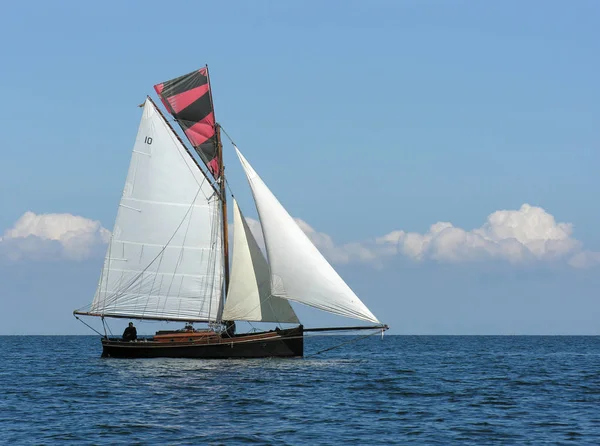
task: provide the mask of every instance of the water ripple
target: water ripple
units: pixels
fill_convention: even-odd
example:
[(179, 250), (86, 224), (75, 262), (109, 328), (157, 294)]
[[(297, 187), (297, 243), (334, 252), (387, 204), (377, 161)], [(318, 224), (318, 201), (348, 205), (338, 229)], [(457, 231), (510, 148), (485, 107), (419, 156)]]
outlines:
[[(0, 444), (259, 444), (307, 445), (322, 444), (452, 444), (600, 444), (600, 337), (468, 337), (388, 336), (383, 340), (372, 338), (346, 348), (304, 360), (281, 359), (213, 361), (174, 359), (113, 360), (100, 358), (100, 344), (96, 337), (0, 337), (0, 389)], [(337, 336), (307, 339), (307, 352), (318, 351), (340, 342)]]

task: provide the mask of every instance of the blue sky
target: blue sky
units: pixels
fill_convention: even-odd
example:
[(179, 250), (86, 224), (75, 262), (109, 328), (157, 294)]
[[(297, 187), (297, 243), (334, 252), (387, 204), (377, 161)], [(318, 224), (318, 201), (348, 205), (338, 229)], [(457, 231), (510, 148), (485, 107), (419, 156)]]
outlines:
[[(491, 333), (600, 333), (598, 201), (600, 153), (600, 60), (600, 6), (597, 2), (353, 1), (309, 2), (177, 2), (177, 11), (165, 9), (165, 2), (62, 2), (58, 5), (35, 1), (5, 4), (0, 19), (0, 83), (4, 86), (0, 114), (3, 142), (0, 170), (0, 273), (0, 333), (87, 333), (69, 315), (73, 308), (89, 303), (97, 282), (104, 249), (97, 232), (87, 252), (66, 257), (59, 242), (37, 233), (12, 232), (23, 214), (73, 214), (96, 222), (111, 230), (140, 116), (139, 105), (155, 84), (209, 63), (217, 117), (289, 212), (315, 229), (314, 240), (370, 309), (396, 333), (470, 334)], [(232, 149), (226, 153), (228, 179), (247, 216), (255, 217), (246, 183)], [(429, 229), (438, 222), (451, 222), (450, 234), (462, 239), (456, 246)], [(513, 234), (526, 252), (516, 261), (507, 247)], [(482, 233), (491, 244), (477, 251), (472, 241)], [(561, 242), (549, 251), (539, 245), (550, 237)], [(24, 253), (17, 261), (4, 254), (9, 248)], [(356, 254), (357, 246), (373, 257), (369, 260)], [(42, 256), (32, 253), (38, 248), (55, 254)]]

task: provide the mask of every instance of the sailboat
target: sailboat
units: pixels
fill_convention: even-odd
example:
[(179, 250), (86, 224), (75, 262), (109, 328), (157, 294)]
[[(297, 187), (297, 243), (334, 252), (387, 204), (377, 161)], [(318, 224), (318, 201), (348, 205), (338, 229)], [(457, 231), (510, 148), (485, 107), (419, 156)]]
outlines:
[[(258, 213), (265, 249), (264, 253), (235, 199), (231, 200), (233, 216), (233, 241), (231, 260), (229, 246), (228, 205), (220, 125), (215, 121), (208, 66), (156, 85), (155, 90), (167, 111), (178, 124), (201, 161), (196, 158), (149, 95), (141, 106), (143, 110), (120, 203), (95, 294), (90, 304), (73, 312), (76, 317), (83, 315), (101, 318), (105, 331), (102, 337), (102, 357), (255, 358), (266, 357), (302, 357), (304, 353), (304, 333), (314, 331), (356, 330), (367, 329), (385, 331), (388, 327), (380, 322), (344, 281), (295, 222), (237, 147), (233, 145), (247, 178)], [(124, 340), (108, 336), (105, 318), (170, 321), (185, 323), (183, 329), (158, 331), (151, 337)], [(372, 324), (353, 327), (328, 327), (306, 328), (300, 322), (290, 301)], [(275, 323), (277, 328), (268, 331), (236, 333), (236, 321)], [(206, 328), (194, 328), (193, 323), (207, 324)]]

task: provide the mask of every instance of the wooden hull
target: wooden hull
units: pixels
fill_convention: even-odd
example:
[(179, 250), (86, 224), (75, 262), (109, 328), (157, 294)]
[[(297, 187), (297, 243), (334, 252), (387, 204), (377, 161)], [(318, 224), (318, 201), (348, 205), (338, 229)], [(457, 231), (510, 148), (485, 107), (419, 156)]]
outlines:
[(276, 357), (303, 357), (303, 326), (294, 328), (258, 333), (237, 335), (231, 338), (223, 337), (210, 333), (201, 335), (188, 334), (160, 335), (151, 340), (142, 340), (127, 342), (111, 339), (102, 339), (103, 350), (102, 357), (131, 358), (148, 358), (163, 357), (209, 359), (257, 358)]

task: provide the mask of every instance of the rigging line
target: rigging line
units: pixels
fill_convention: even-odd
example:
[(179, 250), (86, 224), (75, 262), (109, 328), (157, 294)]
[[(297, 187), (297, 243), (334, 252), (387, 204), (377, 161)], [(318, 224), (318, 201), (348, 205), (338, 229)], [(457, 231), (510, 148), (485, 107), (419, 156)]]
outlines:
[[(189, 217), (188, 222), (181, 245), (180, 252), (174, 269), (172, 274), (171, 283), (169, 286), (169, 290), (165, 299), (164, 305), (166, 308), (167, 301), (169, 297), (171, 286), (173, 282), (178, 269), (181, 263), (188, 234), (193, 217), (193, 207)], [(181, 298), (180, 300), (181, 289), (183, 285), (184, 277), (182, 276), (177, 293), (178, 303), (177, 315), (179, 316), (181, 311)], [(160, 263), (157, 270), (157, 272), (160, 267)], [(195, 204), (195, 200), (194, 202), (191, 204)], [(162, 285), (162, 279), (161, 281), (161, 287)], [(157, 305), (158, 308), (158, 302)]]
[[(208, 181), (207, 177), (204, 174), (202, 180), (199, 184), (192, 168), (187, 161), (186, 155), (180, 150), (176, 151), (184, 161), (184, 163), (192, 175), (192, 177), (200, 189), (201, 189), (205, 181)], [(185, 153), (189, 153), (184, 146), (183, 149), (187, 152)], [(209, 198), (204, 194), (207, 199)]]
[(232, 145), (236, 146), (236, 145), (233, 140), (220, 123), (217, 123), (217, 124), (221, 129), (221, 130), (226, 136), (228, 138)]
[[(156, 281), (157, 276), (158, 277), (160, 269), (164, 255), (162, 255), (159, 261), (157, 266), (156, 271), (153, 276), (152, 285), (151, 285), (149, 293), (147, 295), (147, 299), (143, 309), (141, 313), (143, 315), (145, 315), (148, 305), (152, 296), (152, 292), (153, 292)], [(157, 300), (157, 307), (158, 305), (158, 301), (159, 303), (160, 299), (159, 297)], [(162, 286), (162, 276), (161, 278), (161, 282), (160, 286)], [(141, 286), (141, 282), (143, 281), (140, 281), (140, 288)]]
[(107, 329), (108, 329), (108, 331), (111, 337), (112, 336), (114, 335), (111, 329), (109, 324), (107, 323), (109, 322), (104, 321), (105, 324)]
[[(97, 304), (100, 308), (100, 297), (102, 297), (102, 308), (105, 312), (107, 308), (107, 302), (109, 279), (110, 270), (111, 266), (112, 248), (114, 237), (115, 229), (118, 221), (120, 208), (118, 209), (117, 214), (113, 228), (109, 242), (107, 253), (107, 260), (103, 261), (103, 266), (101, 274), (100, 281), (98, 288), (98, 296), (99, 300)], [(104, 293), (102, 296), (102, 285), (104, 285)], [(123, 190), (121, 199), (122, 201), (125, 190)], [(103, 275), (106, 270), (106, 277)]]
[[(142, 275), (140, 280), (138, 281), (137, 282), (137, 286), (138, 294), (141, 294), (142, 288), (142, 283), (144, 283), (144, 285), (148, 278), (147, 276), (146, 278)], [(144, 250), (144, 246), (142, 244), (142, 247), (140, 251), (139, 260), (140, 264), (143, 257)], [(160, 257), (157, 269), (160, 268), (160, 264), (161, 264), (164, 253), (164, 251), (162, 251)], [(134, 307), (134, 311), (136, 311), (137, 313), (138, 306), (140, 302), (139, 301), (135, 301)], [(148, 299), (149, 301), (149, 296)]]
[(89, 328), (96, 333), (102, 337), (107, 337), (101, 333), (82, 320), (77, 316), (75, 314), (74, 317)]
[(229, 191), (232, 198), (235, 198), (235, 196), (231, 187), (226, 177), (225, 179), (225, 183), (226, 187)]
[[(226, 131), (220, 123), (217, 123), (222, 131), (230, 142), (234, 147), (238, 147), (237, 146), (231, 137)], [(225, 180), (225, 184), (226, 186), (229, 190), (232, 197), (234, 197), (233, 191), (226, 177)]]
[[(271, 310), (272, 314), (275, 314), (275, 318), (277, 321), (276, 323), (279, 328), (282, 328), (282, 324), (276, 314), (271, 303), (271, 300), (269, 299), (266, 302), (269, 306)], [(272, 297), (272, 294), (268, 297)]]
[(327, 348), (317, 352), (310, 355), (305, 356), (304, 358), (310, 358), (317, 355), (321, 354), (325, 352), (330, 351), (351, 343), (357, 342), (368, 337), (372, 336), (381, 332), (382, 331), (378, 329), (372, 333), (354, 338), (350, 340), (337, 345), (332, 347)]

